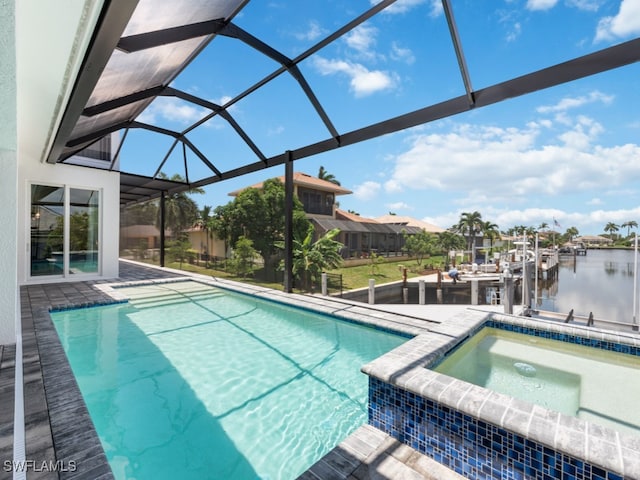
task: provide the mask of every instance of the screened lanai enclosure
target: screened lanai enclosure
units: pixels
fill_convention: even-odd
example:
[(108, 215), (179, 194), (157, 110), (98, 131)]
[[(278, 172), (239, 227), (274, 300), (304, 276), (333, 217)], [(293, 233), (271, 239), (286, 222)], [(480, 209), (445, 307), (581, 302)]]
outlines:
[[(274, 3), (270, 15), (264, 15), (263, 2), (243, 0), (106, 0), (81, 70), (47, 156), (48, 163), (71, 163), (120, 172), (120, 204), (122, 208), (152, 200), (161, 220), (150, 226), (157, 230), (136, 232), (126, 238), (156, 239), (161, 253), (166, 231), (163, 202), (169, 196), (280, 165), (284, 169), (288, 219), (291, 215), (293, 163), (383, 136), (544, 89), (633, 64), (640, 58), (640, 37), (600, 49), (596, 43), (582, 48), (580, 55), (558, 30), (558, 49), (533, 55), (499, 69), (492, 68), (500, 59), (498, 32), (488, 30), (477, 38), (464, 27), (478, 21), (474, 2), (452, 0), (314, 1), (284, 0)], [(348, 46), (357, 49), (371, 28), (395, 40), (390, 58), (414, 51), (417, 42), (427, 57), (411, 59), (411, 80), (401, 98), (359, 95), (364, 85), (379, 85), (395, 80), (384, 68), (363, 68), (363, 62), (339, 60), (339, 52)], [(166, 119), (168, 109), (183, 120), (178, 129)], [(291, 263), (290, 229), (285, 239), (285, 262)], [(319, 11), (333, 19), (332, 23), (319, 25), (315, 19)], [(39, 219), (56, 213), (43, 204)], [(350, 117), (354, 109), (367, 114)], [(128, 222), (122, 228), (135, 226)]]

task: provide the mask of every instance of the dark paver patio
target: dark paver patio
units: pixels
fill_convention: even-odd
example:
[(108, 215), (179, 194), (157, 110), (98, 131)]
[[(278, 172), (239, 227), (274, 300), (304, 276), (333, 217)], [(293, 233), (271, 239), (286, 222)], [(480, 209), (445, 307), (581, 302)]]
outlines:
[[(121, 261), (119, 279), (108, 280), (22, 286), (20, 292), (22, 328), (25, 432), (25, 459), (32, 462), (27, 472), (27, 479), (106, 480), (114, 477), (49, 314), (49, 310), (113, 303), (114, 299), (95, 286), (99, 284), (179, 277), (183, 274)], [(366, 425), (301, 476), (305, 479), (322, 478), (325, 473), (331, 478), (357, 479), (378, 478), (459, 478), (456, 474), (408, 448), (397, 444), (385, 434)], [(15, 355), (15, 346), (0, 346), (0, 480), (12, 478), (12, 472), (2, 467), (13, 458), (13, 435)], [(358, 451), (358, 445), (367, 445), (367, 451)], [(43, 462), (56, 468), (42, 468)]]
[[(110, 280), (50, 284), (28, 285), (20, 288), (23, 357), (25, 434), (25, 460), (34, 463), (28, 464), (27, 479), (75, 479), (100, 480), (114, 478), (111, 471), (57, 334), (50, 320), (49, 311), (53, 308), (64, 308), (113, 303), (113, 299), (96, 288), (96, 284), (114, 282)], [(6, 468), (5, 462), (13, 459), (14, 374), (15, 370), (15, 346), (0, 346), (0, 479), (11, 478), (13, 473)], [(131, 281), (173, 277), (179, 276), (174, 273), (127, 263), (120, 261), (120, 275), (117, 281)]]

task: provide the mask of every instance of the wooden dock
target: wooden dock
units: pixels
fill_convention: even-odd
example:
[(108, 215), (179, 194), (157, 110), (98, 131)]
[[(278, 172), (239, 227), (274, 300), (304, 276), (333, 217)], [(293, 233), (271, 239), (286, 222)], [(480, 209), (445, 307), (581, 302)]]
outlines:
[(558, 250), (550, 249), (544, 249), (538, 252), (537, 265), (538, 279), (545, 280), (554, 278), (558, 275), (559, 267), (559, 254)]

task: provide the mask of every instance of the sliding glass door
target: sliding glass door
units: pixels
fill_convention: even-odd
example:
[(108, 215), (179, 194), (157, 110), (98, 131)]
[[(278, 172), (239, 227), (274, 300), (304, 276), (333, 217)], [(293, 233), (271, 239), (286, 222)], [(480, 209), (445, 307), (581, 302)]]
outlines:
[(99, 273), (99, 240), (100, 236), (99, 225), (99, 191), (60, 186), (34, 185), (31, 188), (30, 276), (65, 276), (79, 274)]
[(82, 273), (97, 273), (99, 265), (99, 250), (99, 191), (89, 190), (70, 188), (70, 207), (69, 248), (69, 273), (73, 274)]

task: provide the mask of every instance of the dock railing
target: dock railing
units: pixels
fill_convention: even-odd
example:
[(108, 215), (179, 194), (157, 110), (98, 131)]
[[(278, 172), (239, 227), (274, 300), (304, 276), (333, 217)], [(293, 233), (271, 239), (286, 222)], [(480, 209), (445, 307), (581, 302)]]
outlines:
[(556, 312), (541, 310), (536, 310), (534, 317), (545, 320), (554, 320), (566, 323), (605, 329), (619, 331), (625, 331), (629, 332), (633, 331), (637, 331), (634, 324), (612, 320), (595, 318), (593, 312), (590, 312), (588, 316), (578, 315), (574, 315), (574, 309), (571, 309), (568, 314), (560, 312)]

